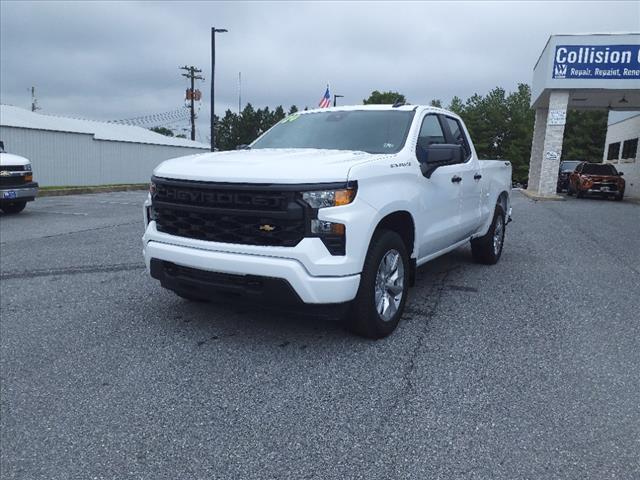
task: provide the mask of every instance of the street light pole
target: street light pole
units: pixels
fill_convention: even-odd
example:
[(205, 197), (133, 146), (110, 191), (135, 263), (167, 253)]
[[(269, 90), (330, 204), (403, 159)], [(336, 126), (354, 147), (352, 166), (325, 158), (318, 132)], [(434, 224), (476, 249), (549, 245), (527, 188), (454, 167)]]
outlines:
[(224, 33), (228, 31), (225, 29), (217, 29), (213, 26), (211, 29), (211, 77), (210, 100), (210, 108), (211, 112), (210, 127), (211, 149), (212, 152), (215, 151), (215, 123), (214, 104), (215, 100), (214, 93), (215, 91), (214, 87), (215, 79), (214, 81), (215, 65), (215, 33)]
[(335, 107), (337, 106), (336, 101), (337, 98), (342, 98), (345, 96), (343, 95), (334, 94), (333, 97), (333, 106)]

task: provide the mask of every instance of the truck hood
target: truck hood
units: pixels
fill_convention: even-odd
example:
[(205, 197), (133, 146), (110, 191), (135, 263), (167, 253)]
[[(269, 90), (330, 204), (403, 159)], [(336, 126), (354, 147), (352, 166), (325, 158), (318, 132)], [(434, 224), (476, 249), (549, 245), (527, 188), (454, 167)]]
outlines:
[(199, 154), (168, 160), (160, 164), (154, 171), (154, 175), (159, 177), (201, 181), (256, 183), (314, 183), (347, 181), (350, 167), (371, 160), (377, 155), (355, 151), (309, 149), (258, 149), (256, 150), (242, 150)]
[(0, 153), (0, 166), (18, 166), (27, 165), (31, 163), (27, 158), (12, 154), (6, 153)]

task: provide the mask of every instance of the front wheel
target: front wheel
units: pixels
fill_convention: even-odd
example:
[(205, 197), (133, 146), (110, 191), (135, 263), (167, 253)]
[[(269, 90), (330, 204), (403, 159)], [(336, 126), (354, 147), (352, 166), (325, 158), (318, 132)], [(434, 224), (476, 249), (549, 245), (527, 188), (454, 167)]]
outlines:
[(408, 294), (410, 264), (406, 247), (401, 237), (393, 231), (383, 231), (376, 234), (373, 239), (366, 257), (358, 291), (350, 311), (346, 319), (348, 328), (355, 333), (368, 338), (377, 339), (385, 337), (392, 333), (397, 326), (402, 315)]
[(26, 206), (27, 202), (23, 201), (16, 201), (18, 202), (14, 202), (3, 204), (0, 207), (0, 208), (4, 213), (9, 214), (16, 214), (21, 212)]
[(488, 232), (484, 236), (471, 240), (472, 255), (476, 262), (484, 264), (496, 264), (499, 260), (502, 253), (505, 235), (505, 229), (506, 223), (504, 210), (500, 205), (496, 205), (493, 220)]

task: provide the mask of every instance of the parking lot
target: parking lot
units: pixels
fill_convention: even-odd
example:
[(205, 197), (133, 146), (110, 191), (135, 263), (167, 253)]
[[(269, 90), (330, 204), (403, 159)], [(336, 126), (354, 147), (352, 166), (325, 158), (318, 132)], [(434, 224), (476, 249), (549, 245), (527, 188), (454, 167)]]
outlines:
[(421, 268), (404, 320), (390, 338), (373, 342), (349, 335), (337, 322), (274, 311), (232, 300), (206, 304), (188, 302), (163, 289), (145, 273), (141, 253), (143, 191), (40, 198), (19, 215), (0, 217), (1, 397), (1, 476), (5, 479), (225, 479), (272, 478), (571, 479), (640, 478), (640, 206), (632, 203), (570, 198), (563, 202), (534, 202), (514, 191), (514, 222), (509, 225), (502, 261), (491, 267), (473, 264), (469, 248), (462, 248)]

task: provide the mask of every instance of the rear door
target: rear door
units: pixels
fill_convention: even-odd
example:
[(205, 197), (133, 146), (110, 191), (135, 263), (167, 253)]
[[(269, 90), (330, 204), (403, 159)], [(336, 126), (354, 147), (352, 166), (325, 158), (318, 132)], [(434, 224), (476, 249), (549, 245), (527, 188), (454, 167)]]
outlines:
[(477, 159), (473, 157), (468, 137), (461, 123), (458, 119), (447, 116), (443, 116), (446, 133), (448, 137), (448, 143), (462, 145), (464, 153), (463, 162), (455, 166), (458, 176), (462, 179), (459, 183), (459, 206), (460, 228), (460, 240), (468, 237), (475, 233), (480, 226), (482, 218), (481, 211), (481, 201), (482, 185), (485, 184), (487, 179), (483, 182), (482, 173), (480, 169), (480, 164)]
[[(455, 181), (458, 171), (458, 165), (449, 165), (440, 167), (434, 171), (429, 179), (421, 175), (420, 181), (421, 187), (419, 210), (419, 226), (417, 230), (419, 234), (419, 259), (428, 256), (446, 248), (457, 242), (460, 238), (459, 197), (460, 183)], [(419, 134), (418, 141), (424, 147), (433, 144), (442, 144), (447, 143), (444, 126), (440, 115), (429, 113), (423, 118)]]

